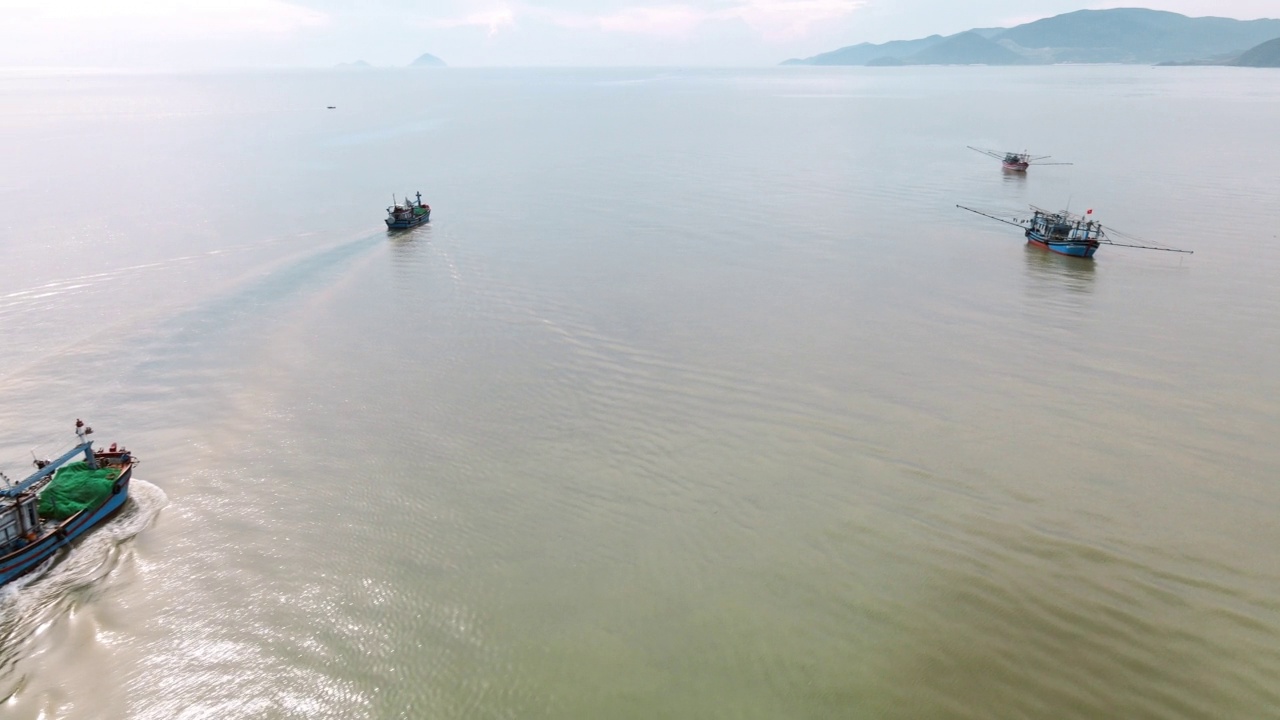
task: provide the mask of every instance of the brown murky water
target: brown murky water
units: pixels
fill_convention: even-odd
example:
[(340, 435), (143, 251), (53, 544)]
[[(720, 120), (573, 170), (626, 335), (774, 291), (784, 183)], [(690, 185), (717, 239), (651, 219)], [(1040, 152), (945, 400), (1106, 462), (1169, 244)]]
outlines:
[[(1058, 67), (670, 71), (476, 71), (0, 77), (0, 401), (2, 469), (17, 477), (31, 447), (58, 448), (79, 416), (142, 456), (132, 509), (54, 565), (0, 593), (0, 684), (5, 716), (77, 718), (710, 718), (1275, 717), (1280, 706), (1280, 488), (1280, 324), (1279, 85), (1268, 72), (1223, 68)], [(1002, 212), (1067, 205), (1148, 240), (1196, 250), (1192, 257), (1104, 247), (1091, 264), (1026, 248), (1017, 230), (956, 210), (956, 202)], [(434, 207), (431, 225), (396, 236), (379, 230), (389, 196), (419, 190)], [(1076, 164), (1010, 176), (965, 145), (1030, 150)]]

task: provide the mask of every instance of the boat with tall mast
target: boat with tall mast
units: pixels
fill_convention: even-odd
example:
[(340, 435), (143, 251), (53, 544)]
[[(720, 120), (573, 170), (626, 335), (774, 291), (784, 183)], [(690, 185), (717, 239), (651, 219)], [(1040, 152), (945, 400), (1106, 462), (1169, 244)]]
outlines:
[(393, 194), (393, 205), (387, 208), (388, 215), (385, 221), (388, 229), (402, 229), (414, 227), (429, 221), (431, 209), (429, 205), (423, 204), (421, 193), (417, 192), (415, 201), (411, 201), (406, 195), (403, 203), (398, 202)]

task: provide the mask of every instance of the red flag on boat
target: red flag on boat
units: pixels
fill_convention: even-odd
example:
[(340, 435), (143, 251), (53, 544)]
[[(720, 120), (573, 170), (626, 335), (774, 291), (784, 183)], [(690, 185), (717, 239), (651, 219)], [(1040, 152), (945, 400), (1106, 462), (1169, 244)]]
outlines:
[(1093, 213), (1093, 209), (1088, 209), (1086, 213), (1086, 215), (1090, 215)]

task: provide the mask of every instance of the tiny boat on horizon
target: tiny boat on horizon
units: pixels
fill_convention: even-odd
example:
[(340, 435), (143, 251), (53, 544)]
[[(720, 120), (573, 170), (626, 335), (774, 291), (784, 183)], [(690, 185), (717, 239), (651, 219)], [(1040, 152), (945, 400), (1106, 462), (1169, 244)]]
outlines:
[[(55, 460), (35, 459), (36, 471), (19, 483), (11, 484), (0, 475), (7, 487), (0, 488), (0, 586), (37, 567), (56, 552), (116, 513), (127, 500), (132, 471), (138, 460), (125, 448), (114, 443), (106, 450), (94, 450), (93, 441), (86, 438), (94, 431), (78, 419), (75, 426), (79, 443)], [(78, 455), (84, 457), (81, 461), (73, 462)]]
[(429, 205), (422, 204), (421, 193), (417, 192), (415, 201), (410, 201), (407, 195), (403, 204), (397, 202), (393, 194), (393, 205), (387, 209), (389, 215), (385, 220), (388, 229), (402, 229), (414, 227), (429, 221), (431, 209)]

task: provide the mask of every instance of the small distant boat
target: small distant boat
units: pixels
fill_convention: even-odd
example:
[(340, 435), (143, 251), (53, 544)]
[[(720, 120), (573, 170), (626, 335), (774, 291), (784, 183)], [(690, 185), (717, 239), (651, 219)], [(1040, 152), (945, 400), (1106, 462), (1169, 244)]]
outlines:
[(431, 210), (430, 206), (422, 203), (420, 191), (416, 195), (416, 201), (411, 201), (406, 197), (404, 203), (400, 204), (393, 195), (393, 206), (388, 208), (388, 216), (385, 220), (388, 229), (396, 229), (411, 228), (429, 221)]
[[(128, 450), (113, 443), (108, 450), (94, 450), (93, 441), (86, 438), (94, 431), (78, 419), (76, 425), (78, 444), (55, 460), (34, 460), (36, 471), (19, 483), (11, 484), (3, 477), (6, 487), (0, 488), (0, 585), (7, 583), (38, 566), (56, 552), (114, 514), (126, 502), (133, 468), (139, 462)], [(77, 456), (83, 456), (81, 461), (73, 462)]]
[(968, 146), (970, 149), (1000, 160), (1004, 170), (1015, 172), (1025, 172), (1032, 164), (1041, 165), (1071, 165), (1072, 163), (1055, 162), (1051, 163), (1043, 162), (1052, 156), (1033, 156), (1026, 152), (999, 151)]
[(1092, 258), (1101, 245), (1105, 245), (1191, 254), (1193, 251), (1158, 246), (1116, 242), (1109, 237), (1108, 232), (1122, 238), (1136, 239), (1104, 226), (1092, 218), (1093, 210), (1089, 209), (1083, 216), (1066, 211), (1054, 212), (1031, 206), (1032, 216), (1024, 219), (1003, 217), (962, 205), (956, 207), (1002, 222), (1022, 228), (1028, 243), (1062, 255), (1081, 258)]

